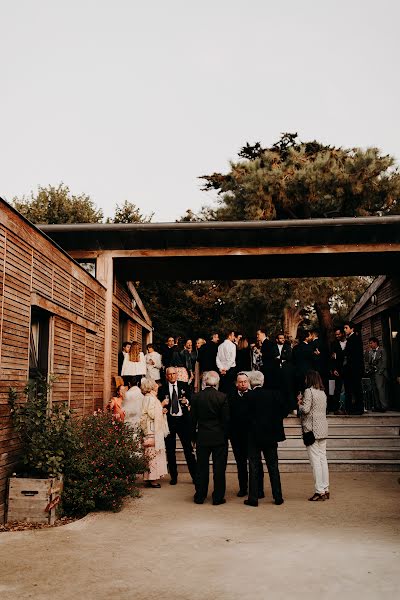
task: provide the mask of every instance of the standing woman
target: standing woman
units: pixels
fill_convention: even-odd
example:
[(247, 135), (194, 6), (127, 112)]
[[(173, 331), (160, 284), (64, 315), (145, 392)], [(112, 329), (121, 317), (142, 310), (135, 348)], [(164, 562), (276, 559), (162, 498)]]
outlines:
[(328, 435), (328, 424), (326, 414), (327, 402), (327, 398), (321, 378), (318, 372), (312, 370), (307, 372), (306, 377), (306, 388), (303, 396), (299, 394), (298, 399), (298, 403), (303, 434), (303, 439), (305, 434), (312, 432), (315, 438), (314, 442), (306, 446), (314, 477), (315, 491), (314, 495), (308, 499), (311, 501), (321, 501), (329, 499), (329, 475), (328, 464), (326, 454), (326, 443)]
[(124, 361), (122, 367), (121, 373), (125, 382), (125, 377), (128, 377), (130, 381), (130, 385), (140, 385), (140, 381), (146, 374), (146, 362), (145, 357), (143, 353), (140, 349), (139, 343), (136, 341), (131, 342), (131, 347), (129, 355), (125, 355)]
[(252, 370), (252, 352), (247, 337), (242, 336), (238, 342), (236, 356), (236, 366), (238, 372), (248, 372)]
[(143, 445), (146, 450), (146, 454), (149, 460), (148, 470), (144, 476), (146, 483), (146, 487), (153, 488), (160, 488), (159, 479), (168, 473), (164, 438), (169, 434), (165, 408), (169, 401), (166, 399), (161, 402), (157, 399), (158, 385), (155, 380), (148, 378), (143, 378), (141, 382), (141, 391), (144, 396), (142, 407), (142, 412), (141, 425), (144, 435)]
[(200, 391), (201, 387), (200, 367), (199, 358), (199, 354), (200, 348), (206, 344), (206, 342), (203, 338), (199, 338), (196, 340), (195, 355), (196, 357), (194, 369), (194, 390), (196, 393)]

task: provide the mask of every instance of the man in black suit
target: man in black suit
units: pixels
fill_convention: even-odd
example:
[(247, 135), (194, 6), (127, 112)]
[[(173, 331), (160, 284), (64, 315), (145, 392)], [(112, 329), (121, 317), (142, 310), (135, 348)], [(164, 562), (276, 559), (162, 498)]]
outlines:
[(347, 321), (344, 325), (344, 331), (346, 335), (346, 343), (343, 366), (343, 378), (345, 391), (346, 413), (353, 414), (362, 415), (364, 411), (364, 406), (362, 392), (362, 379), (364, 371), (364, 360), (361, 336), (355, 332), (355, 324)]
[(290, 342), (286, 340), (284, 334), (281, 332), (275, 336), (275, 342), (271, 343), (270, 348), (270, 355), (271, 357), (269, 371), (270, 381), (264, 381), (264, 388), (271, 389), (280, 390), (287, 407), (287, 412), (297, 408), (297, 400), (296, 396), (294, 368), (292, 362), (292, 348)]
[(340, 396), (343, 384), (343, 365), (345, 353), (346, 341), (346, 337), (343, 329), (339, 327), (335, 329), (335, 340), (332, 345), (331, 362), (331, 374), (335, 382), (335, 387), (333, 397), (329, 409), (336, 414), (340, 414)]
[(320, 338), (320, 334), (318, 329), (314, 329), (310, 330), (311, 340), (310, 344), (312, 349), (313, 355), (313, 369), (319, 373), (324, 384), (325, 390), (328, 390), (329, 372), (329, 355), (328, 344)]
[[(248, 488), (248, 408), (248, 395), (250, 383), (248, 376), (244, 373), (238, 373), (236, 380), (236, 388), (229, 393), (228, 400), (230, 417), (229, 428), (229, 436), (237, 467), (239, 486), (238, 497), (242, 497), (247, 496)], [(263, 471), (261, 464), (259, 487), (258, 493), (261, 498), (264, 495), (263, 488)]]
[[(218, 350), (219, 340), (219, 334), (214, 332), (210, 337), (206, 344), (200, 347), (198, 354), (198, 358), (200, 370), (200, 374), (203, 375), (209, 371), (217, 371), (216, 359)], [(203, 387), (204, 390), (204, 384)]]
[(314, 364), (313, 361), (313, 350), (311, 344), (311, 336), (308, 331), (304, 331), (299, 334), (299, 344), (293, 348), (292, 356), (295, 371), (296, 389), (296, 396), (298, 392), (304, 392), (305, 388), (305, 378), (308, 371), (313, 369)]
[(186, 383), (177, 381), (177, 369), (169, 366), (166, 370), (166, 382), (158, 389), (158, 396), (161, 402), (165, 399), (169, 399), (167, 417), (170, 434), (165, 438), (165, 443), (168, 466), (171, 479), (169, 484), (176, 485), (178, 476), (176, 457), (176, 436), (177, 434), (181, 442), (190, 475), (194, 481), (196, 470), (196, 461), (191, 442), (191, 432), (189, 408), (190, 396), (190, 388)]
[(194, 497), (194, 502), (202, 505), (207, 496), (209, 480), (209, 462), (210, 454), (212, 454), (214, 487), (212, 496), (214, 506), (226, 503), (225, 497), (226, 481), (225, 475), (228, 452), (229, 407), (226, 395), (216, 390), (219, 384), (219, 375), (214, 371), (209, 371), (205, 376), (205, 389), (193, 396), (191, 403), (192, 435), (193, 443), (196, 447), (197, 458), (196, 489)]
[(249, 392), (249, 492), (248, 499), (243, 502), (249, 506), (258, 506), (259, 473), (260, 457), (262, 452), (268, 469), (272, 494), (276, 505), (282, 505), (283, 501), (277, 453), (278, 442), (285, 440), (283, 421), (285, 414), (285, 406), (280, 391), (263, 389), (264, 377), (261, 372), (254, 372), (252, 376), (253, 390)]
[(256, 333), (257, 341), (260, 345), (260, 350), (262, 358), (262, 366), (261, 370), (264, 375), (266, 382), (270, 380), (272, 376), (272, 366), (273, 362), (272, 355), (272, 343), (267, 336), (266, 328), (259, 328)]

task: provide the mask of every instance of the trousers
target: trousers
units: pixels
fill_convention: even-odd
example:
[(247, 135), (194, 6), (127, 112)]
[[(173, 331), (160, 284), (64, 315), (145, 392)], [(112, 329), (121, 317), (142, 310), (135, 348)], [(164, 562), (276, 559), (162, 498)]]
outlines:
[(184, 421), (184, 417), (174, 417), (169, 420), (170, 433), (165, 439), (165, 445), (169, 472), (172, 479), (177, 479), (178, 474), (176, 456), (176, 436), (177, 434), (181, 442), (189, 472), (193, 480), (196, 474), (196, 461), (191, 442), (191, 437), (190, 424)]
[(261, 457), (261, 453), (263, 454), (268, 471), (272, 494), (275, 501), (282, 501), (282, 490), (279, 470), (278, 459), (277, 443), (258, 445), (253, 440), (249, 440), (249, 489), (248, 500), (258, 502), (260, 476), (259, 472), (262, 467)]
[(209, 461), (210, 455), (212, 456), (214, 489), (212, 495), (213, 501), (217, 503), (224, 499), (226, 487), (226, 469), (228, 453), (228, 443), (216, 446), (197, 446), (196, 452), (197, 456), (197, 469), (195, 481), (195, 487), (196, 491), (195, 496), (196, 499), (202, 501), (207, 497), (209, 482)]
[(328, 464), (326, 454), (326, 439), (318, 439), (311, 446), (307, 446), (307, 450), (313, 473), (315, 489), (315, 493), (322, 494), (329, 489), (329, 475)]
[[(249, 482), (248, 465), (249, 455), (248, 448), (248, 436), (246, 431), (244, 434), (232, 433), (230, 437), (231, 445), (237, 467), (238, 480), (239, 484), (239, 490), (242, 492), (248, 492), (248, 480)], [(258, 494), (261, 495), (264, 493), (264, 472), (260, 456), (260, 462), (258, 472)]]

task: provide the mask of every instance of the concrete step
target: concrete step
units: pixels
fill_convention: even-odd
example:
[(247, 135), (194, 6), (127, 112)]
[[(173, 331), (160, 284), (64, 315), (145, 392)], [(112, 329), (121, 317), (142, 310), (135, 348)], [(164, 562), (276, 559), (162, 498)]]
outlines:
[[(330, 436), (327, 441), (327, 445), (328, 449), (337, 448), (335, 447), (352, 448), (365, 447), (374, 448), (391, 447), (400, 449), (400, 436), (354, 436), (350, 437), (339, 435), (335, 436)], [(302, 437), (298, 436), (288, 436), (285, 442), (279, 442), (279, 448), (304, 448)]]
[[(362, 471), (375, 472), (396, 472), (400, 471), (400, 460), (329, 460), (329, 470), (334, 472), (343, 471), (358, 472)], [(309, 461), (304, 459), (294, 460), (286, 460), (284, 459), (279, 461), (279, 466), (280, 472), (311, 472), (311, 467)], [(236, 462), (229, 460), (226, 471), (229, 473), (237, 473)], [(188, 470), (185, 462), (178, 460), (178, 472), (187, 472)], [(264, 464), (264, 471), (267, 472), (266, 466)], [(210, 464), (210, 470), (212, 470), (211, 463)]]
[[(398, 436), (400, 428), (398, 425), (392, 424), (383, 425), (369, 424), (353, 424), (349, 425), (343, 424), (333, 424), (329, 423), (328, 425), (329, 437), (334, 436), (344, 436), (348, 437), (359, 436)], [(290, 425), (285, 427), (285, 432), (286, 436), (292, 436), (294, 435), (301, 436), (301, 429), (300, 425)]]

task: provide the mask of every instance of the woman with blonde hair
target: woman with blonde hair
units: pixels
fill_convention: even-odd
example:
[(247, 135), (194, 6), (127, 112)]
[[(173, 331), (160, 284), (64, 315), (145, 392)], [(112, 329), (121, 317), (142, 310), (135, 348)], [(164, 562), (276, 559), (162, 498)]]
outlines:
[(157, 399), (158, 385), (155, 380), (148, 378), (143, 378), (141, 382), (141, 391), (144, 396), (142, 407), (142, 415), (140, 424), (144, 434), (144, 440), (143, 442), (149, 462), (148, 469), (144, 476), (146, 483), (146, 487), (153, 488), (161, 488), (158, 480), (168, 473), (164, 438), (169, 434), (169, 430), (166, 417), (166, 407), (169, 401), (167, 398), (161, 402)]
[(140, 348), (139, 342), (132, 340), (129, 354), (124, 354), (124, 360), (122, 365), (121, 374), (124, 378), (128, 378), (130, 385), (140, 385), (140, 381), (146, 374), (146, 362), (144, 354)]
[(306, 373), (306, 388), (303, 395), (300, 393), (298, 397), (298, 403), (301, 422), (303, 433), (303, 440), (306, 446), (314, 477), (315, 493), (308, 499), (311, 501), (321, 501), (329, 499), (329, 473), (326, 452), (326, 443), (328, 435), (328, 424), (326, 414), (327, 402), (327, 398), (321, 378), (318, 372), (311, 370)]

